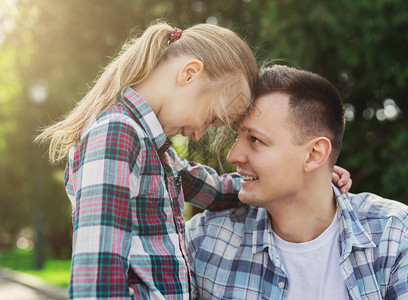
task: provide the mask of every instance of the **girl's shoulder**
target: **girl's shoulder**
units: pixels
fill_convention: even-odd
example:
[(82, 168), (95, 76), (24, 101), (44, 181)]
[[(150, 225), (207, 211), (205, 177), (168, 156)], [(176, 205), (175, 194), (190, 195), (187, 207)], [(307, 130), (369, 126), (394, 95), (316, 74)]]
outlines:
[(135, 138), (142, 140), (149, 138), (144, 130), (137, 121), (136, 122), (127, 110), (127, 109), (119, 105), (115, 105), (110, 108), (99, 116), (84, 129), (83, 135), (95, 130), (100, 131), (107, 131), (112, 134), (119, 133), (126, 135), (130, 135)]
[(103, 147), (107, 144), (114, 144), (121, 145), (122, 148), (128, 146), (131, 148), (143, 149), (153, 147), (149, 137), (144, 130), (130, 115), (126, 109), (118, 105), (115, 105), (100, 115), (86, 126), (81, 135), (80, 144), (97, 144)]

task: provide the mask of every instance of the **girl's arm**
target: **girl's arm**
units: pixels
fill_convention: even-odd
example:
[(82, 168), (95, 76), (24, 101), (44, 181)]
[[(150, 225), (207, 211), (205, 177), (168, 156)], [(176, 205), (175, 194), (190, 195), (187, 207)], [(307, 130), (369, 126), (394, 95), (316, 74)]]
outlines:
[(179, 157), (173, 148), (169, 148), (168, 152), (174, 160), (176, 169), (181, 179), (185, 201), (193, 205), (203, 209), (216, 210), (221, 210), (229, 208), (237, 207), (242, 205), (238, 198), (238, 193), (241, 187), (239, 174), (235, 173), (219, 175), (217, 173), (213, 168), (183, 159)]
[[(169, 152), (175, 161), (177, 170), (182, 179), (182, 183), (185, 201), (202, 209), (219, 210), (241, 206), (242, 204), (237, 197), (241, 186), (239, 173), (234, 173), (219, 175), (213, 168), (194, 162), (190, 162), (179, 157), (173, 148), (169, 148)], [(347, 192), (351, 186), (350, 173), (346, 170), (336, 166), (333, 172), (333, 183), (343, 191)]]
[(108, 299), (129, 298), (129, 292), (127, 280), (128, 258), (132, 232), (132, 225), (129, 180), (130, 182), (130, 153), (135, 153), (134, 131), (130, 126), (113, 120), (100, 125), (90, 131), (70, 159), (69, 168), (73, 180), (74, 200), (73, 223), (74, 227), (72, 264), (69, 291), (70, 299), (92, 299), (101, 298)]

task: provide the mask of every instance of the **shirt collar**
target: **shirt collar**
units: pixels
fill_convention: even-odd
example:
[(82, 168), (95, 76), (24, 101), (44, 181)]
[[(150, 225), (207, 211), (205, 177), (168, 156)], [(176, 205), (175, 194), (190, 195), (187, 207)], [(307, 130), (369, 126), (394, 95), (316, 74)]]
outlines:
[(144, 101), (142, 97), (131, 88), (128, 86), (120, 96), (120, 100), (137, 118), (142, 128), (147, 134), (151, 139), (154, 145), (159, 151), (164, 153), (171, 145), (171, 143), (164, 133), (163, 129), (156, 116), (148, 104)]
[(252, 234), (252, 254), (255, 254), (264, 251), (264, 249), (268, 249), (268, 254), (270, 258), (278, 268), (283, 268), (282, 262), (276, 249), (272, 231), (271, 222), (270, 224), (269, 214), (266, 209), (259, 207), (258, 206), (255, 210), (256, 213), (255, 218), (247, 218), (246, 226), (246, 230), (247, 234)]
[(270, 224), (269, 217), (267, 210), (263, 208), (259, 207), (256, 210), (256, 214), (255, 219), (251, 218), (247, 218), (246, 224), (247, 232), (253, 232), (252, 241), (252, 253), (255, 253), (263, 251), (266, 248), (274, 244), (273, 242), (272, 229)]
[[(342, 247), (341, 256), (345, 258), (351, 251), (353, 247), (367, 248), (376, 247), (369, 233), (364, 228), (351, 204), (351, 198), (345, 194), (341, 194), (337, 187), (333, 185), (333, 189), (336, 197), (338, 208), (340, 211), (340, 231)], [(247, 218), (246, 227), (248, 233), (253, 232), (252, 241), (252, 253), (258, 253), (269, 247), (273, 250), (271, 251), (272, 257), (276, 257), (275, 246), (273, 239), (272, 230), (269, 219), (268, 212), (263, 208), (257, 207), (255, 218)]]
[(338, 208), (341, 214), (340, 225), (340, 234), (342, 250), (341, 251), (341, 257), (344, 259), (349, 255), (353, 247), (365, 248), (369, 248), (376, 247), (376, 245), (373, 241), (369, 232), (366, 231), (364, 227), (361, 223), (358, 216), (351, 203), (353, 198), (345, 194), (341, 194), (338, 188), (333, 185), (333, 190), (335, 194), (337, 202)]

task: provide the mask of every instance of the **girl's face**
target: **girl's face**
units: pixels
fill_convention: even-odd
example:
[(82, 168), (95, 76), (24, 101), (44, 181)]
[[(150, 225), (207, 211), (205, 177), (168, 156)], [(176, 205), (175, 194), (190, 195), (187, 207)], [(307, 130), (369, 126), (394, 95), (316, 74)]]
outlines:
[(169, 97), (169, 101), (162, 107), (161, 112), (158, 117), (166, 135), (171, 136), (181, 134), (184, 136), (191, 136), (194, 140), (198, 140), (210, 126), (222, 126), (231, 123), (243, 114), (250, 103), (250, 93), (248, 85), (242, 76), (231, 76), (227, 79), (219, 80), (210, 80), (206, 74), (202, 74), (202, 76), (197, 77), (190, 83), (184, 87), (175, 95)]

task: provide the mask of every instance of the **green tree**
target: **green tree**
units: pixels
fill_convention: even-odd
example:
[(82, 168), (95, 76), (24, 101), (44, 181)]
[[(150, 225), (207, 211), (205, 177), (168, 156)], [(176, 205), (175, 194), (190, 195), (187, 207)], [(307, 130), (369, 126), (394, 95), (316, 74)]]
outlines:
[(408, 203), (408, 192), (404, 187), (404, 178), (408, 178), (408, 158), (406, 150), (408, 135), (408, 120), (403, 116), (408, 110), (406, 98), (408, 75), (408, 3), (403, 1), (389, 0), (367, 1), (344, 0), (340, 1), (310, 1), (279, 0), (275, 1), (251, 1), (252, 14), (257, 14), (259, 26), (255, 42), (260, 48), (260, 56), (264, 59), (281, 59), (283, 63), (313, 71), (326, 77), (338, 87), (346, 105), (347, 124), (343, 148), (339, 164), (350, 170), (354, 180), (353, 191), (370, 191)]

